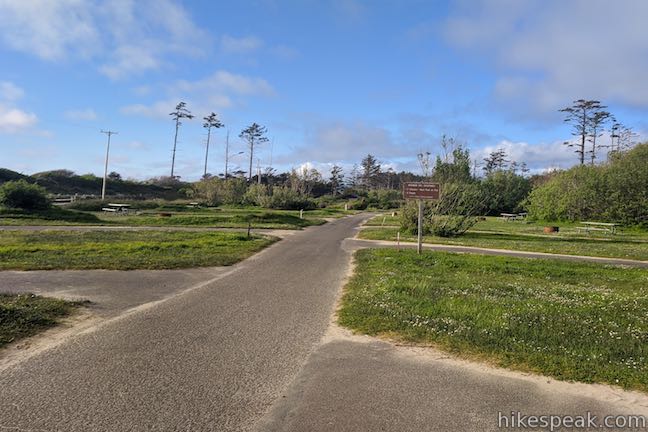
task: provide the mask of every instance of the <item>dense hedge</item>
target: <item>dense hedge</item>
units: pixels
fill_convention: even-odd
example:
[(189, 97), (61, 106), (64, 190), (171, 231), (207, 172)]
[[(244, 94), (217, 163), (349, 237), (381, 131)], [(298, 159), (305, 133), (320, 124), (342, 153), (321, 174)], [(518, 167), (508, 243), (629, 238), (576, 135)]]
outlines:
[(626, 225), (637, 225), (648, 226), (648, 142), (637, 146), (629, 151), (612, 155), (610, 162), (602, 165), (588, 166), (579, 166), (557, 173), (549, 180), (532, 191), (527, 200), (526, 205), (530, 217), (537, 220), (558, 221), (594, 220), (620, 223)]

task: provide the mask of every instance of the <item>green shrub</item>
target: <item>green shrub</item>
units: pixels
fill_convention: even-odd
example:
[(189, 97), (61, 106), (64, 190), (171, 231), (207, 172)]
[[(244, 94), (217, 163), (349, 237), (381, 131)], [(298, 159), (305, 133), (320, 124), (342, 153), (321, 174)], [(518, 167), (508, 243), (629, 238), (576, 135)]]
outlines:
[(247, 190), (247, 185), (244, 179), (229, 179), (225, 180), (216, 178), (209, 178), (193, 184), (189, 195), (193, 198), (201, 201), (205, 204), (211, 206), (217, 206), (222, 204), (231, 205), (239, 205), (243, 203), (245, 194)]
[(607, 188), (605, 192), (608, 198), (603, 218), (627, 225), (638, 225), (648, 227), (648, 143), (639, 145), (627, 152), (613, 156), (607, 175)]
[(498, 215), (503, 212), (519, 212), (523, 210), (523, 203), (532, 189), (529, 179), (509, 171), (497, 171), (490, 174), (481, 182), (481, 186), (483, 197), (485, 204), (485, 214), (494, 215)]
[(402, 192), (398, 190), (388, 189), (379, 189), (370, 191), (367, 196), (367, 207), (370, 207), (380, 209), (387, 209), (400, 208), (402, 201)]
[(351, 210), (363, 210), (367, 209), (368, 205), (368, 199), (364, 197), (360, 197), (360, 198), (353, 200), (349, 201), (348, 205), (348, 209)]
[(37, 185), (28, 183), (24, 180), (9, 181), (0, 186), (0, 204), (8, 208), (16, 208), (26, 210), (40, 210), (50, 208), (50, 201), (47, 196), (45, 189)]
[[(476, 215), (484, 209), (478, 185), (471, 183), (450, 183), (442, 185), (440, 199), (436, 201), (425, 201), (423, 207), (423, 220), (422, 235), (431, 234), (442, 237), (452, 237), (461, 235), (473, 226), (477, 221)], [(418, 231), (418, 202), (409, 200), (401, 209), (400, 216), (401, 229), (415, 235)]]
[(318, 208), (315, 201), (304, 195), (302, 195), (288, 187), (284, 186), (276, 186), (272, 188), (272, 195), (267, 198), (263, 204), (264, 207), (276, 209), (294, 210), (298, 210), (302, 209), (307, 210)]
[(269, 200), (268, 187), (265, 185), (256, 183), (249, 186), (243, 197), (243, 205), (251, 205), (267, 207)]
[(578, 166), (558, 173), (532, 191), (525, 204), (531, 218), (536, 220), (555, 221), (564, 221), (593, 220), (614, 222), (626, 225), (648, 226), (648, 143), (643, 143), (628, 151), (613, 154), (610, 162), (602, 165), (592, 166)]

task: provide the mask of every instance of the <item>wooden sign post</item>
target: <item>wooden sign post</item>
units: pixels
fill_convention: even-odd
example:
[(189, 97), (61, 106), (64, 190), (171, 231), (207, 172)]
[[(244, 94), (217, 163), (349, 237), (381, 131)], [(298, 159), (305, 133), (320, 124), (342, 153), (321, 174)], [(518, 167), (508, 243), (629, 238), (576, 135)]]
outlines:
[(405, 182), (403, 185), (403, 195), (404, 199), (418, 199), (418, 240), (417, 251), (420, 255), (422, 251), (423, 212), (423, 200), (438, 200), (440, 195), (440, 183), (416, 182)]

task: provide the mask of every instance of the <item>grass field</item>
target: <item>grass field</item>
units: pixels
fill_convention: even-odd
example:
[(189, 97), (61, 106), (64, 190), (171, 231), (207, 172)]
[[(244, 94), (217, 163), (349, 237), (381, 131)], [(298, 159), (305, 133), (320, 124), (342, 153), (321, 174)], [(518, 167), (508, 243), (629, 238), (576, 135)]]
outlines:
[(25, 212), (18, 210), (0, 210), (0, 225), (20, 226), (33, 225), (44, 225), (48, 226), (63, 225), (114, 225), (137, 226), (185, 226), (239, 228), (245, 228), (250, 224), (252, 228), (287, 229), (301, 229), (306, 227), (325, 223), (324, 217), (340, 217), (345, 215), (344, 211), (333, 209), (325, 209), (305, 211), (303, 220), (299, 216), (299, 211), (268, 210), (255, 207), (237, 208), (200, 208), (192, 209), (175, 206), (163, 207), (153, 210), (132, 211), (129, 215), (122, 215), (103, 212), (90, 212), (64, 209), (55, 207), (44, 211), (32, 212)]
[(62, 318), (72, 313), (81, 303), (43, 297), (30, 294), (0, 294), (0, 348), (12, 342), (35, 334), (54, 325)]
[(27, 211), (15, 209), (8, 209), (0, 208), (0, 225), (22, 226), (23, 225), (75, 225), (100, 224), (103, 222), (95, 215), (90, 213), (68, 210), (57, 207), (53, 207), (46, 210)]
[[(454, 238), (445, 238), (434, 236), (424, 236), (423, 242), (430, 243), (480, 247), (489, 248), (565, 254), (643, 260), (648, 260), (648, 233), (636, 230), (615, 235), (578, 235), (567, 227), (557, 234), (546, 234), (542, 233), (543, 225), (514, 222), (505, 222), (495, 218), (489, 218), (485, 221), (479, 222), (474, 228), (462, 236)], [(381, 240), (396, 241), (399, 229), (394, 227), (364, 229), (359, 234), (359, 238), (371, 240)], [(401, 232), (400, 236), (401, 240), (411, 242), (416, 241), (416, 235)], [(382, 216), (370, 220), (374, 227), (382, 222)]]
[(414, 251), (374, 250), (359, 250), (356, 254), (356, 272), (346, 287), (339, 313), (339, 323), (360, 332), (425, 345), (431, 344), (466, 357), (484, 360), (505, 367), (541, 373), (561, 379), (615, 384), (644, 391), (648, 388), (648, 270), (559, 261), (431, 252), (418, 256)]
[(146, 214), (135, 216), (98, 215), (101, 220), (109, 223), (130, 226), (180, 226), (238, 228), (245, 228), (249, 223), (252, 228), (291, 229), (298, 229), (314, 225), (319, 225), (325, 223), (324, 219), (314, 218), (308, 218), (300, 219), (298, 215), (272, 212), (254, 213), (235, 213), (206, 214), (195, 213), (175, 214), (168, 216), (161, 216), (157, 214)]
[(175, 232), (153, 231), (106, 232), (22, 231), (0, 231), (0, 270), (99, 269), (162, 269), (230, 265), (244, 259), (272, 243), (273, 239), (253, 235), (248, 239), (244, 233), (226, 232)]

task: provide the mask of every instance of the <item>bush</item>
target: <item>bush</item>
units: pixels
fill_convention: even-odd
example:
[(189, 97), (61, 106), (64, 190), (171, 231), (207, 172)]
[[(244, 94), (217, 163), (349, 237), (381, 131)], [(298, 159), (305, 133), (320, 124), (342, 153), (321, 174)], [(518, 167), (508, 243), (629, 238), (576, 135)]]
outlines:
[(231, 205), (239, 205), (243, 203), (245, 194), (247, 189), (247, 185), (244, 179), (230, 179), (224, 180), (216, 178), (210, 178), (198, 182), (192, 185), (190, 196), (195, 199), (200, 200), (204, 203), (210, 206), (217, 206), (222, 204)]
[(370, 207), (380, 209), (387, 209), (400, 208), (402, 201), (402, 192), (398, 190), (388, 189), (371, 190), (367, 196), (367, 207)]
[(348, 209), (351, 210), (363, 210), (367, 209), (368, 205), (368, 199), (364, 197), (360, 197), (360, 198), (353, 200), (349, 201), (348, 205)]
[(606, 192), (608, 199), (603, 218), (627, 225), (637, 225), (648, 227), (648, 143), (637, 146), (628, 152), (613, 157), (607, 175), (607, 188)]
[(603, 199), (606, 194), (606, 169), (599, 166), (577, 166), (568, 170), (559, 172), (541, 186), (536, 188), (531, 192), (525, 205), (529, 213), (529, 217), (534, 220), (553, 221), (570, 221), (594, 219), (598, 219), (604, 211), (606, 204)]
[(264, 207), (276, 209), (294, 210), (298, 210), (302, 209), (306, 210), (318, 208), (315, 201), (306, 196), (302, 195), (288, 187), (282, 186), (276, 186), (272, 188), (272, 195), (266, 198), (262, 204)]
[(628, 151), (614, 154), (610, 162), (602, 165), (594, 166), (578, 166), (555, 174), (549, 180), (535, 188), (528, 197), (526, 205), (530, 218), (537, 220), (555, 221), (599, 220), (619, 223), (626, 225), (648, 226), (648, 143), (643, 143)]
[(481, 182), (481, 186), (483, 197), (485, 204), (485, 214), (494, 215), (498, 215), (503, 212), (519, 212), (523, 210), (523, 202), (527, 197), (531, 190), (531, 183), (529, 179), (509, 171), (497, 171), (490, 174)]
[(26, 210), (40, 210), (50, 208), (50, 201), (47, 196), (45, 189), (37, 185), (28, 183), (24, 180), (16, 180), (4, 183), (0, 188), (0, 204), (8, 208), (16, 208)]
[(267, 207), (269, 200), (268, 187), (265, 185), (256, 183), (249, 186), (243, 197), (243, 205), (251, 205)]
[[(477, 221), (476, 215), (483, 211), (483, 204), (480, 195), (480, 190), (476, 184), (468, 183), (452, 183), (442, 185), (440, 199), (436, 201), (425, 201), (423, 207), (423, 220), (422, 235), (431, 234), (442, 237), (452, 237), (461, 235), (473, 226)], [(418, 232), (418, 204), (414, 201), (409, 201), (402, 207), (400, 217), (401, 229), (407, 232), (415, 234)]]

